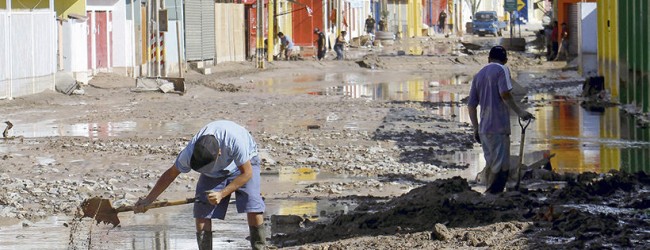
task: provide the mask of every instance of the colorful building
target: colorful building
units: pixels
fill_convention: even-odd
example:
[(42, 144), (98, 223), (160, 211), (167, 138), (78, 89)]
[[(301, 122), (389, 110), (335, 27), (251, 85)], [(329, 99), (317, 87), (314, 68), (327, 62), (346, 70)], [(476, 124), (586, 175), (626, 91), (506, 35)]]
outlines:
[(613, 99), (624, 104), (632, 104), (644, 113), (650, 112), (650, 91), (648, 75), (650, 71), (650, 50), (649, 46), (650, 40), (650, 24), (648, 16), (650, 9), (650, 2), (643, 0), (628, 0), (624, 1), (610, 0), (599, 0), (598, 5), (598, 25), (599, 31), (598, 52), (599, 74), (605, 77), (605, 84)]

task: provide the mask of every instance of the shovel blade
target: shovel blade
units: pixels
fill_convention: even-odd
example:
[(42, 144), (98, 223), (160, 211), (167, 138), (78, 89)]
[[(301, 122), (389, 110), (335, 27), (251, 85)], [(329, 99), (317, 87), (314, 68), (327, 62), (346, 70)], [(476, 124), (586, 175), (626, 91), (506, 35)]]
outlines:
[(118, 217), (118, 212), (112, 206), (111, 202), (107, 199), (103, 199), (99, 197), (93, 197), (95, 198), (88, 199), (83, 202), (81, 206), (84, 217), (92, 218), (96, 220), (98, 224), (103, 222), (105, 224), (112, 224), (114, 228), (119, 225), (120, 221)]

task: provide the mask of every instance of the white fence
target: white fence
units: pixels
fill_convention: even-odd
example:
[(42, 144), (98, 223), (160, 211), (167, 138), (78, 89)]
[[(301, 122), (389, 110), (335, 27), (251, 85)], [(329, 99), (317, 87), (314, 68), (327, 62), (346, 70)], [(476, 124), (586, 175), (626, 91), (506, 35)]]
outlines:
[(0, 11), (0, 99), (12, 98), (41, 92), (48, 89), (54, 90), (56, 67), (57, 26), (54, 12), (47, 10), (37, 10), (29, 12), (13, 11)]

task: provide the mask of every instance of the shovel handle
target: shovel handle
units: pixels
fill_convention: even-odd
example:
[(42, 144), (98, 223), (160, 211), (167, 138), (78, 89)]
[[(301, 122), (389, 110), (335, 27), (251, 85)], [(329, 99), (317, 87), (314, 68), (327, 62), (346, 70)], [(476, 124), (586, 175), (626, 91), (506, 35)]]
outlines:
[(525, 131), (526, 129), (529, 125), (532, 119), (527, 119), (525, 125), (523, 123), (521, 118), (519, 118), (518, 121), (521, 128), (520, 148), (519, 153), (520, 158), (519, 159), (519, 166), (517, 166), (517, 181), (515, 186), (515, 190), (519, 190), (520, 189), (521, 177), (521, 169), (523, 164), (523, 160), (524, 154), (523, 156), (525, 137)]
[[(148, 209), (165, 207), (172, 206), (194, 203), (196, 200), (196, 198), (187, 198), (182, 200), (166, 201), (167, 200), (154, 202), (144, 208)], [(116, 212), (123, 212), (132, 211), (134, 210), (134, 206), (123, 206), (115, 209)]]

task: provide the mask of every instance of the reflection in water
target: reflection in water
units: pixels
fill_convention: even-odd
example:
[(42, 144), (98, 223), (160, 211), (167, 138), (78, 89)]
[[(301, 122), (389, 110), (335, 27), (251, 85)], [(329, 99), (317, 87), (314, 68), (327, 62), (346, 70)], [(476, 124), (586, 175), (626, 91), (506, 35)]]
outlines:
[[(601, 173), (613, 170), (620, 170), (632, 172), (641, 171), (650, 171), (650, 141), (650, 130), (636, 126), (634, 118), (622, 114), (618, 107), (611, 107), (593, 111), (582, 108), (578, 100), (547, 94), (536, 94), (528, 98), (535, 103), (542, 104), (533, 108), (536, 119), (526, 132), (526, 141), (524, 145), (524, 163), (530, 164), (543, 158), (545, 154), (556, 154), (550, 162), (556, 171), (578, 173), (588, 171)], [(370, 83), (355, 75), (348, 85), (331, 87), (313, 94), (326, 95), (343, 95), (353, 98), (366, 98), (372, 100), (383, 100), (457, 103), (467, 96), (459, 94), (435, 90), (435, 86), (467, 84), (472, 80), (456, 77), (446, 80), (427, 80), (417, 77), (401, 82), (388, 82)], [(451, 116), (456, 121), (469, 123), (466, 106), (452, 105), (439, 107), (431, 112), (446, 117)], [(511, 139), (513, 143), (511, 149), (513, 154), (518, 154), (521, 131), (515, 115), (511, 117), (512, 132)], [(482, 169), (484, 163), (479, 148), (471, 152), (472, 156), (463, 157), (470, 165), (470, 169)]]
[(77, 137), (86, 137), (94, 139), (104, 139), (112, 137), (123, 136), (127, 133), (137, 133), (141, 135), (147, 133), (159, 135), (171, 134), (188, 129), (192, 131), (198, 128), (199, 124), (193, 124), (190, 122), (183, 124), (175, 122), (143, 121), (99, 122), (70, 124), (61, 124), (56, 120), (46, 120), (35, 123), (24, 123), (16, 122), (12, 131), (12, 135), (17, 136), (22, 136), (26, 138), (51, 137), (62, 136)]
[[(539, 99), (552, 100), (549, 105), (543, 105), (535, 110), (534, 114), (537, 118), (533, 123), (534, 129), (527, 130), (527, 141), (532, 141), (530, 146), (526, 143), (526, 152), (537, 151), (536, 154), (530, 154), (534, 158), (529, 163), (540, 158), (540, 151), (548, 150), (556, 155), (551, 161), (552, 166), (559, 172), (573, 172), (578, 173), (587, 171), (603, 173), (612, 170), (620, 170), (628, 172), (650, 171), (648, 159), (650, 159), (650, 136), (648, 128), (640, 128), (636, 126), (634, 118), (620, 111), (619, 107), (609, 107), (596, 112), (587, 110), (581, 107), (577, 101), (550, 95), (537, 95), (530, 99)], [(520, 130), (517, 125), (513, 130), (513, 141), (518, 141)], [(515, 117), (512, 122), (516, 122)]]

